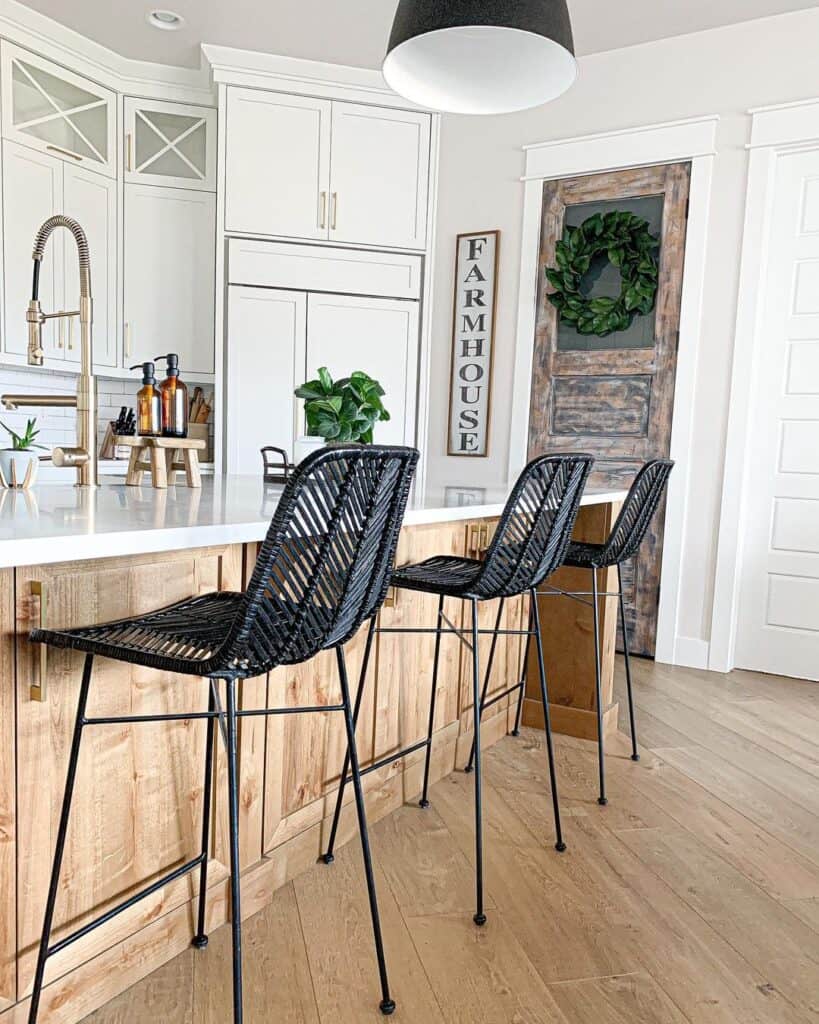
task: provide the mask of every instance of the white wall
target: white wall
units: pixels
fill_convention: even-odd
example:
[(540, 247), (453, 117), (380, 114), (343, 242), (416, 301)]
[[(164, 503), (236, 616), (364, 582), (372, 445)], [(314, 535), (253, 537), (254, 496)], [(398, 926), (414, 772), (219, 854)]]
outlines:
[[(814, 9), (581, 58), (578, 81), (570, 92), (553, 104), (520, 114), (491, 118), (443, 117), (431, 375), (432, 383), (428, 473), (431, 484), (496, 484), (506, 481), (510, 417), (526, 415), (526, 410), (511, 408), (521, 237), (523, 144), (710, 114), (720, 114), (709, 231), (703, 316), (704, 331), (698, 373), (688, 519), (685, 540), (679, 634), (695, 640), (709, 641), (716, 546), (746, 184), (749, 108), (819, 96), (819, 67), (815, 48), (819, 35), (819, 10)], [(490, 453), (486, 460), (446, 457), (446, 429), (455, 235), (460, 232), (497, 228), (502, 230)]]

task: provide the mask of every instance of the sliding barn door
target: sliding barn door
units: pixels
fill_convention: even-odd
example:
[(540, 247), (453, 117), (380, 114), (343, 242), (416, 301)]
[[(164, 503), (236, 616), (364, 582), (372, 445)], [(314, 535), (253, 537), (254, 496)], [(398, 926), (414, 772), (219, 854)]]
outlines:
[[(602, 482), (626, 488), (644, 460), (669, 454), (678, 339), (690, 163), (636, 169), (550, 181), (544, 183), (538, 305), (530, 408), (529, 457), (544, 452), (584, 451), (595, 455), (595, 475)], [(578, 226), (592, 215), (616, 210), (631, 212), (647, 221), (651, 232), (659, 241), (659, 281), (653, 310), (636, 317), (628, 328), (603, 337), (579, 334), (572, 325), (562, 322), (547, 296), (552, 289), (545, 276), (546, 268), (555, 267), (555, 247), (567, 226)], [(638, 557), (623, 567), (630, 643), (635, 654), (654, 655), (662, 546), (664, 507), (655, 519)], [(593, 260), (579, 287), (583, 297), (617, 296), (620, 291), (620, 272), (602, 255)]]

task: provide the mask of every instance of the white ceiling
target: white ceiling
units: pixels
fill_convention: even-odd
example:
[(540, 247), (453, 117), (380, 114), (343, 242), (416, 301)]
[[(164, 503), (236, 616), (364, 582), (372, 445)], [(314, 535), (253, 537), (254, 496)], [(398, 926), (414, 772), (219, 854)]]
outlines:
[[(153, 0), (31, 0), (25, 4), (127, 57), (191, 67), (199, 67), (199, 43), (204, 42), (363, 67), (379, 67), (397, 0)], [(819, 6), (819, 0), (569, 0), (578, 54), (588, 54), (753, 19)], [(183, 29), (173, 32), (154, 29), (145, 22), (145, 14), (158, 6), (173, 10), (187, 19)]]

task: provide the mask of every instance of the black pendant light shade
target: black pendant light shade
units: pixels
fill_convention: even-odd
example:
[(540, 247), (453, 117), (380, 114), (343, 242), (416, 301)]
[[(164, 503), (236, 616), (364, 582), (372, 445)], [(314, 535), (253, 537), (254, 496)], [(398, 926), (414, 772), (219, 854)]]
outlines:
[(573, 38), (566, 0), (399, 0), (383, 69), (384, 76), (391, 88), (411, 101), (434, 109), (456, 113), (495, 114), (528, 108), (547, 102), (568, 89), (576, 77)]

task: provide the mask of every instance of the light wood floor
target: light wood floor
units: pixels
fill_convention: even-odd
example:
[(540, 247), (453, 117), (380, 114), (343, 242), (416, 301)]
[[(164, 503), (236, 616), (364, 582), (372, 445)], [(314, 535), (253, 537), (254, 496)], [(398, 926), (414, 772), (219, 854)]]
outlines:
[[(485, 756), (485, 792), (488, 923), (483, 930), (473, 926), (471, 780), (459, 772), (434, 787), (428, 812), (409, 805), (373, 829), (381, 907), (397, 1012), (393, 1019), (413, 1024), (792, 1024), (819, 1020), (819, 685), (740, 672), (723, 676), (638, 662), (636, 694), (643, 761), (635, 766), (618, 738), (608, 759), (610, 806), (597, 807), (595, 748), (579, 741), (557, 738), (568, 851), (562, 856), (553, 851), (545, 755), (537, 732), (505, 738)], [(384, 1020), (376, 1010), (378, 994), (358, 842), (339, 851), (334, 867), (319, 865), (279, 892), (271, 906), (245, 925), (246, 1019), (249, 1024), (359, 1024)], [(86, 1024), (229, 1024), (230, 1016), (229, 931), (222, 927), (202, 954), (190, 950), (87, 1019)]]

